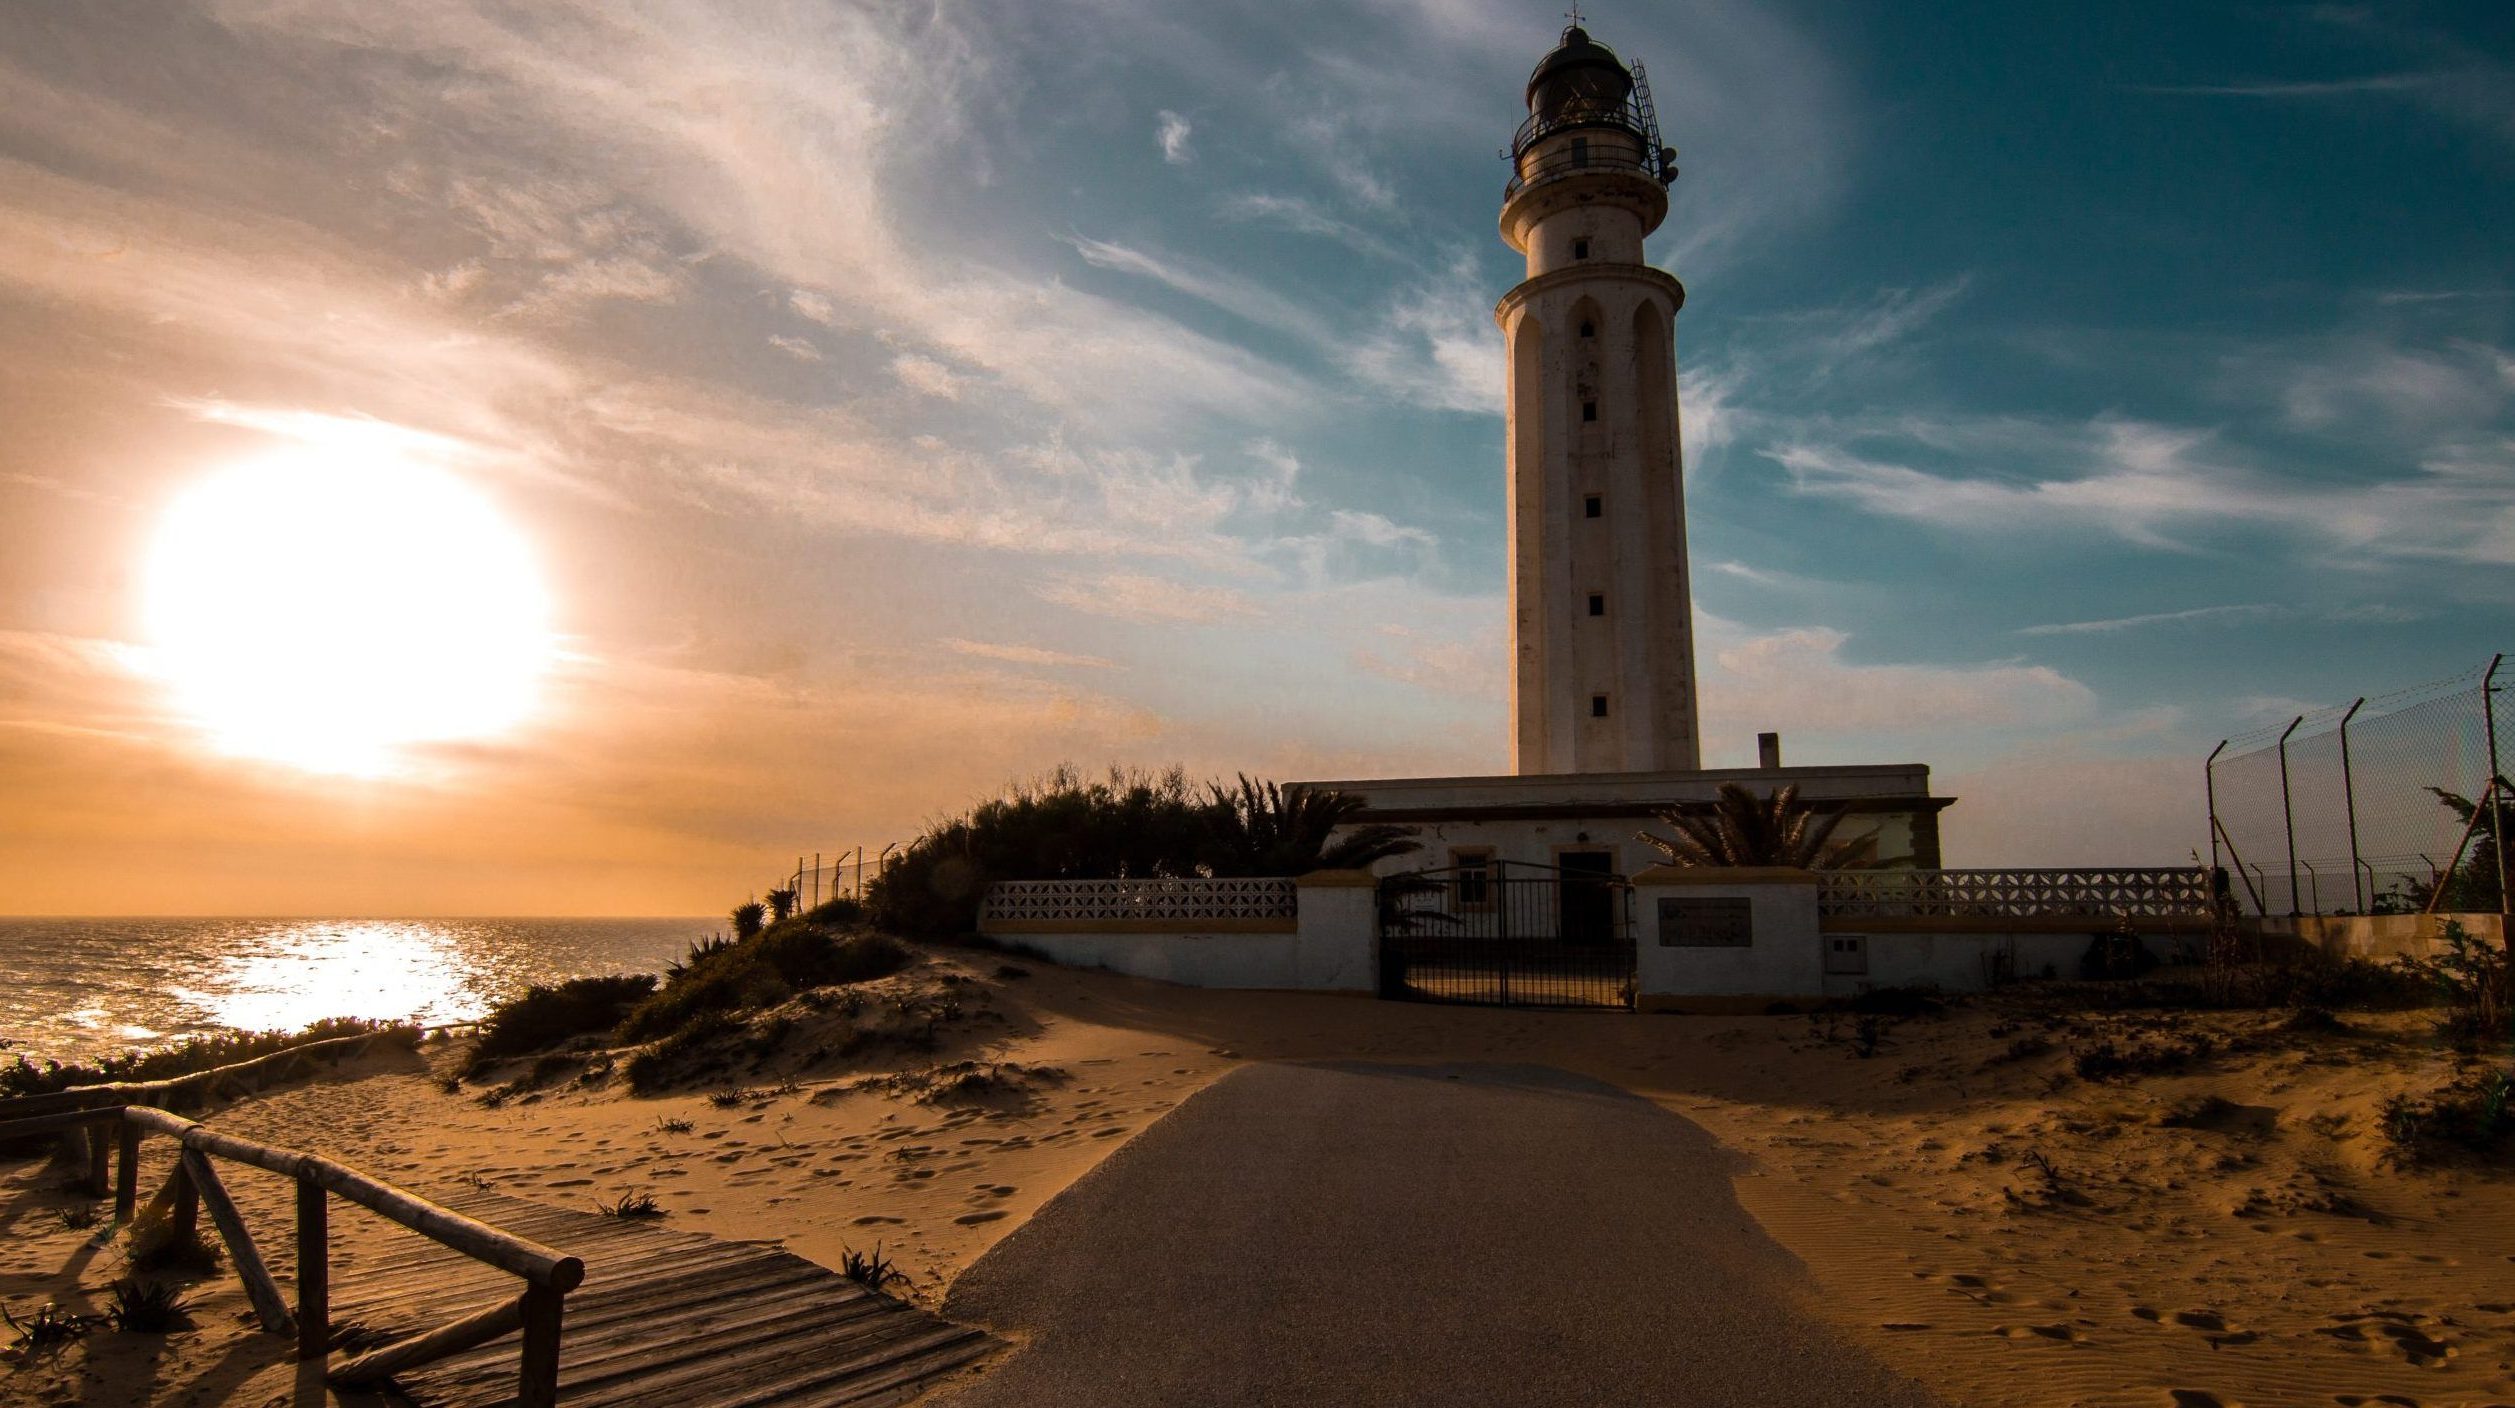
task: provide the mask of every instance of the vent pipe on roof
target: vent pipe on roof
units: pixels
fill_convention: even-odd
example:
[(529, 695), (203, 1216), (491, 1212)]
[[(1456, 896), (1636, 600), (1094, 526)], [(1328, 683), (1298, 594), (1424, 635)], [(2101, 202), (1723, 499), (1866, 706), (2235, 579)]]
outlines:
[(1780, 736), (1779, 732), (1762, 732), (1758, 734), (1759, 767), (1766, 770), (1779, 769), (1782, 765)]

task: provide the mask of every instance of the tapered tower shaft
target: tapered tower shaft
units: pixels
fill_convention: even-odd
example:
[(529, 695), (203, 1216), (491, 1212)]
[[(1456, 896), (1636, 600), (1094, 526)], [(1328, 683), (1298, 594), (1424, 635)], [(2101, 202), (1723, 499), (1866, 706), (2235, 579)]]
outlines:
[(1501, 237), (1527, 259), (1527, 278), (1496, 307), (1508, 350), (1507, 446), (1509, 575), (1514, 673), (1512, 704), (1514, 771), (1524, 774), (1688, 770), (1700, 767), (1673, 333), (1685, 290), (1675, 278), (1645, 263), (1644, 240), (1666, 217), (1672, 153), (1660, 148), (1646, 96), (1637, 102), (1633, 74), (1575, 25), (1532, 74), (1527, 91), (1530, 116), (1512, 142), (1513, 172), (1500, 218)]

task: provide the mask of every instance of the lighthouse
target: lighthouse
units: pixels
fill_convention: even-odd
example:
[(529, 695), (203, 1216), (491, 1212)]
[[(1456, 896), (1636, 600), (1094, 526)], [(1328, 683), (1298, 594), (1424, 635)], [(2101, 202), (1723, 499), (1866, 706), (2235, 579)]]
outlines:
[(1526, 259), (1526, 279), (1502, 298), (1495, 312), (1507, 344), (1506, 473), (1513, 769), (1521, 775), (1697, 770), (1700, 759), (1673, 328), (1686, 291), (1676, 278), (1646, 262), (1643, 242), (1666, 219), (1674, 152), (1662, 146), (1645, 77), (1575, 23), (1535, 67), (1524, 90), (1528, 113), (1507, 150), (1513, 168), (1499, 219), (1501, 238)]

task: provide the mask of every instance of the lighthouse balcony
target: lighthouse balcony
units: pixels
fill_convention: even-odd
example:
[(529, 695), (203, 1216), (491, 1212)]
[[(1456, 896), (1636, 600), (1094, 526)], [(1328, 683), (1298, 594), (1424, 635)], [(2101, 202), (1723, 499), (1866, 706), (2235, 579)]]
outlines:
[(1654, 148), (1641, 116), (1628, 104), (1575, 104), (1533, 116), (1519, 130), (1507, 155), (1516, 168), (1504, 191), (1506, 201), (1527, 187), (1569, 177), (1600, 174), (1641, 175), (1665, 187), (1676, 175), (1672, 151)]

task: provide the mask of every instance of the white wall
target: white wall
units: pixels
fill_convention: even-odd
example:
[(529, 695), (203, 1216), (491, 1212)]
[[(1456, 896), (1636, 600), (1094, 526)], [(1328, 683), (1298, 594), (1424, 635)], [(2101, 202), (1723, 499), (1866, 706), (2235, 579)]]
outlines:
[[(1637, 967), (1637, 1007), (1647, 1010), (1689, 1007), (1753, 1007), (1767, 1001), (1807, 999), (1824, 992), (1815, 878), (1804, 873), (1681, 871), (1658, 868), (1635, 875)], [(1742, 947), (1690, 947), (1669, 942), (1675, 935), (1662, 933), (1662, 899), (1708, 899), (1743, 898), (1752, 907), (1752, 942)]]
[(1095, 967), (1184, 985), (1215, 988), (1369, 992), (1376, 990), (1376, 889), (1370, 876), (1359, 872), (1325, 872), (1299, 880), (1297, 927), (1289, 931), (1225, 932), (1200, 931), (1186, 925), (1174, 930), (1148, 930), (1132, 924), (1096, 930), (1027, 924), (996, 927), (981, 922), (981, 933), (1068, 966)]

